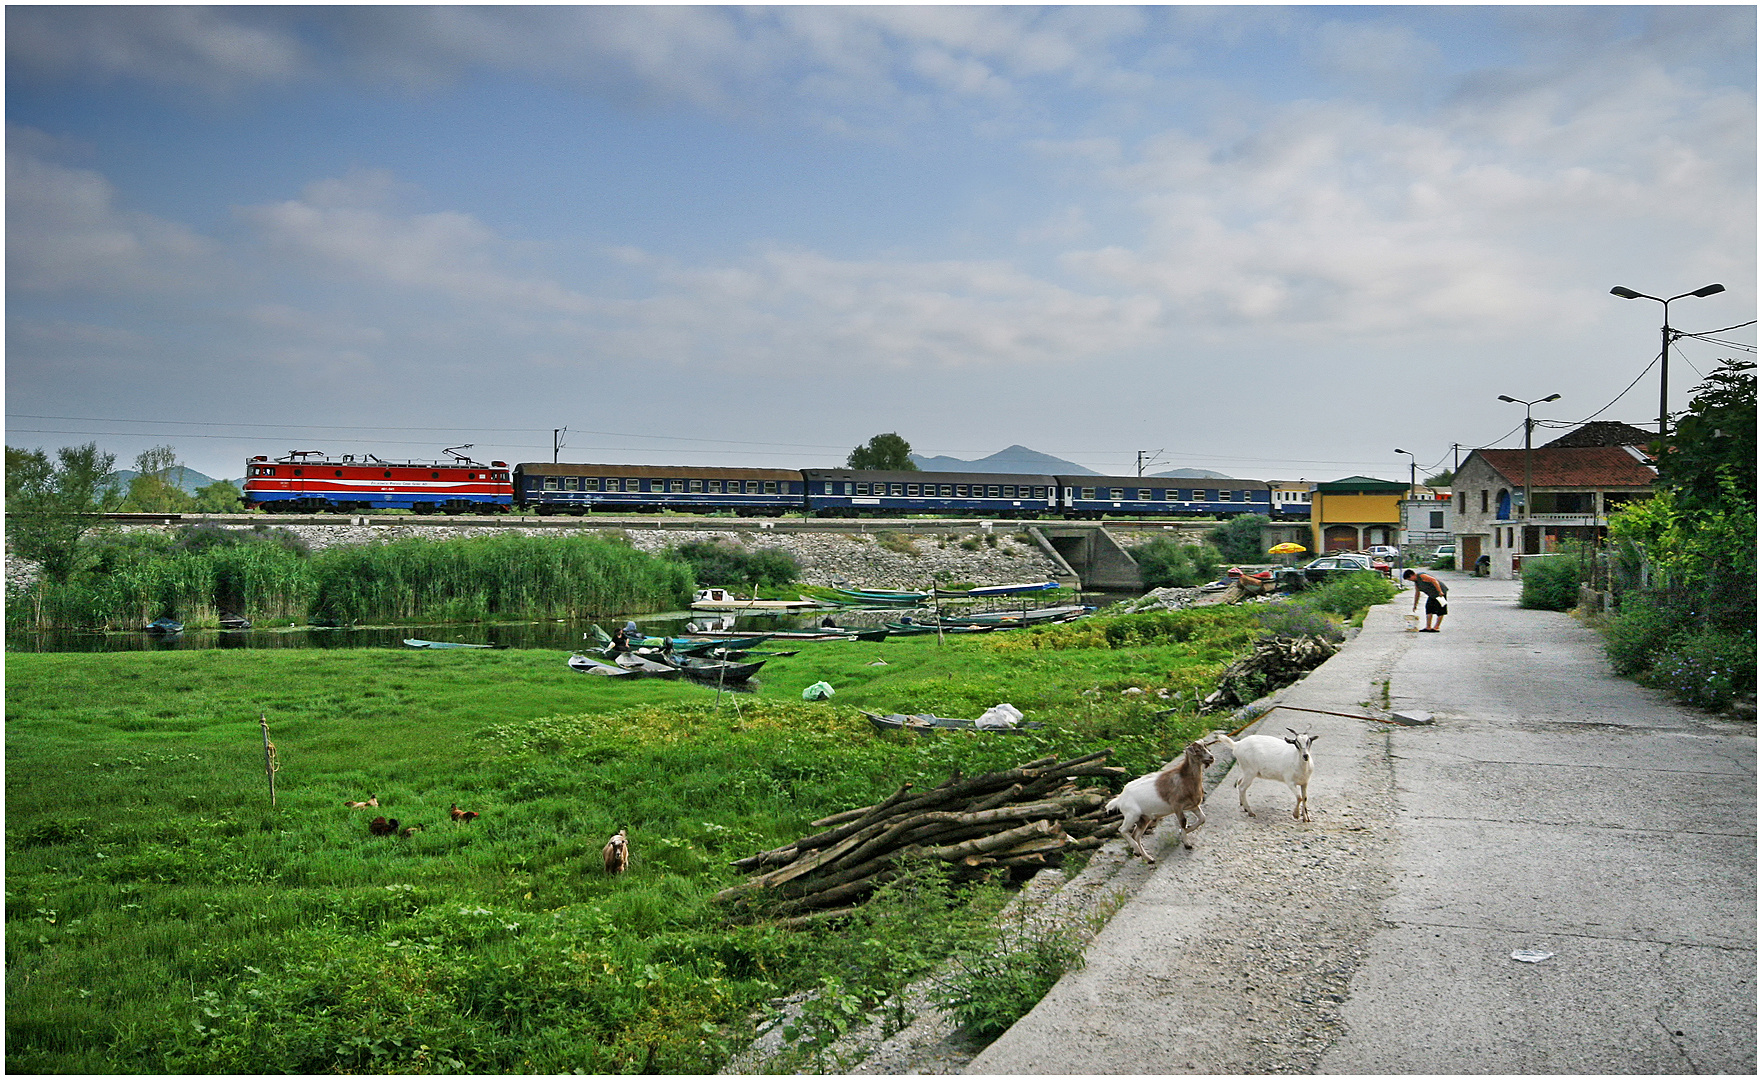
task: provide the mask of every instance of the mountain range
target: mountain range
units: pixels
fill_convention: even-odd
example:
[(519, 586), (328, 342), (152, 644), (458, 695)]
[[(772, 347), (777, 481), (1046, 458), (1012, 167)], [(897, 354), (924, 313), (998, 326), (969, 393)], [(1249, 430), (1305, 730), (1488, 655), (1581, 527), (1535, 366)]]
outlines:
[[(1102, 475), (1069, 461), (1036, 451), (1017, 444), (984, 458), (969, 461), (946, 456), (926, 456), (913, 454), (909, 457), (922, 470), (928, 472), (964, 472), (1059, 475)], [(1224, 474), (1200, 469), (1177, 469), (1154, 474), (1159, 477), (1232, 479)]]
[[(193, 469), (179, 466), (175, 471), (173, 485), (188, 494), (194, 494), (200, 488), (215, 483), (214, 479)], [(130, 483), (138, 474), (135, 470), (119, 469), (110, 474), (119, 489), (126, 493)], [(242, 486), (242, 480), (232, 481), (235, 486)]]

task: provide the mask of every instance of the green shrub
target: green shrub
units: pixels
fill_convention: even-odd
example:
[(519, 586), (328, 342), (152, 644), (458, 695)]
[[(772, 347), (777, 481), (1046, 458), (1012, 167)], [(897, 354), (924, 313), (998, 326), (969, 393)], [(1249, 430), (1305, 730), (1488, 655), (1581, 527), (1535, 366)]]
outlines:
[[(913, 538), (908, 535), (889, 531), (877, 533), (875, 537), (876, 543), (885, 550), (904, 555), (915, 556), (920, 553)], [(985, 541), (995, 546), (995, 537), (986, 533)]]
[(1316, 611), (1348, 619), (1358, 612), (1376, 604), (1385, 603), (1401, 590), (1379, 572), (1364, 570), (1335, 577), (1318, 586), (1308, 589), (1295, 601)]
[(1344, 639), (1343, 620), (1316, 609), (1301, 599), (1287, 602), (1259, 605), (1254, 612), (1255, 621), (1271, 636), (1293, 637), (1315, 637), (1336, 643)]
[(1635, 677), (1649, 671), (1656, 656), (1673, 642), (1687, 635), (1691, 627), (1690, 612), (1663, 599), (1635, 592), (1624, 597), (1619, 611), (1603, 625), (1605, 649), (1614, 670), (1620, 676)]
[(1214, 580), (1218, 571), (1219, 552), (1209, 546), (1187, 543), (1168, 538), (1160, 538), (1131, 549), (1130, 553), (1139, 566), (1146, 588), (1190, 588)]
[(1005, 928), (998, 941), (982, 948), (962, 950), (954, 955), (950, 973), (942, 983), (937, 1005), (971, 1034), (987, 1040), (995, 1039), (1026, 1014), (1067, 971), (1079, 969), (1084, 962), (1082, 949), (1069, 933), (1052, 930), (1031, 930), (1020, 924)]
[(1756, 688), (1756, 656), (1754, 635), (1735, 635), (1705, 628), (1661, 649), (1645, 679), (1647, 684), (1669, 692), (1682, 703), (1710, 710), (1721, 710), (1730, 706), (1737, 696), (1754, 693)]
[(800, 574), (800, 566), (792, 556), (780, 549), (768, 548), (750, 552), (737, 545), (722, 541), (707, 540), (689, 542), (674, 549), (674, 555), (691, 567), (697, 585), (727, 587), (736, 585), (783, 586), (796, 581)]
[(1581, 576), (1579, 560), (1569, 553), (1547, 558), (1530, 560), (1525, 564), (1519, 603), (1524, 608), (1564, 611), (1578, 607), (1578, 594)]
[(1236, 517), (1211, 529), (1207, 538), (1218, 550), (1222, 558), (1233, 563), (1249, 563), (1265, 561), (1268, 556), (1263, 541), (1263, 527), (1270, 524), (1270, 519), (1262, 515), (1249, 514)]
[(1455, 560), (1454, 556), (1444, 556), (1436, 559), (1430, 564), (1429, 568), (1436, 570), (1455, 570)]

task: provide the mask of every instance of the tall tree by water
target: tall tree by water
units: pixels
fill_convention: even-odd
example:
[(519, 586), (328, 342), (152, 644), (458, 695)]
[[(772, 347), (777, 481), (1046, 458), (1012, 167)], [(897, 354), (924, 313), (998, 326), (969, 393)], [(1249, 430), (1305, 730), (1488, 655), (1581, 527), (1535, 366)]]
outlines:
[(167, 445), (153, 447), (140, 453), (135, 461), (136, 476), (130, 481), (128, 493), (124, 505), (125, 509), (137, 512), (181, 512), (194, 510), (195, 500), (181, 488), (179, 482), (186, 468), (178, 462), (175, 448)]
[(61, 447), (53, 463), (44, 451), (6, 448), (6, 506), (8, 539), (15, 553), (39, 563), (47, 577), (65, 582), (79, 564), (82, 539), (103, 524), (96, 514), (115, 507), (120, 498), (113, 479), (114, 455), (100, 451), (94, 442), (75, 447)]
[(853, 449), (846, 461), (846, 468), (856, 470), (918, 471), (918, 466), (910, 459), (911, 445), (896, 433), (886, 433), (873, 436), (867, 444)]

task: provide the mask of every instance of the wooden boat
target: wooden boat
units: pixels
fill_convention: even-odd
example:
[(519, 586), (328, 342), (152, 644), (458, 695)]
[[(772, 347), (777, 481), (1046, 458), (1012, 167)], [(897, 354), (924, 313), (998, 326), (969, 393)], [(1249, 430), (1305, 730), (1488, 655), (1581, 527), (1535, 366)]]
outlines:
[(244, 616), (231, 613), (223, 613), (218, 620), (222, 630), (247, 630), (251, 628), (252, 624), (250, 620)]
[(936, 590), (936, 596), (943, 598), (980, 598), (1013, 595), (1052, 590), (1060, 587), (1055, 580), (1036, 583), (976, 587), (968, 590)]
[(944, 615), (941, 620), (943, 626), (960, 625), (1006, 627), (1036, 625), (1074, 620), (1093, 610), (1085, 605), (1063, 605), (1054, 607), (1019, 611), (1004, 611), (975, 613), (963, 615)]
[(828, 588), (834, 595), (834, 602), (843, 606), (900, 607), (917, 606), (930, 598), (930, 593), (919, 591), (899, 591)]
[(147, 633), (166, 635), (181, 633), (184, 629), (184, 624), (179, 621), (169, 617), (160, 617), (148, 623), (144, 629)]
[(911, 636), (937, 633), (939, 629), (946, 634), (984, 633), (993, 631), (1001, 627), (990, 625), (944, 624), (940, 627), (935, 623), (897, 623), (890, 622), (884, 625), (890, 636)]
[(502, 647), (490, 644), (461, 643), (432, 641), (421, 639), (403, 639), (403, 644), (408, 647), (423, 649), (493, 649)]
[(762, 660), (742, 663), (671, 654), (668, 658), (686, 676), (698, 681), (728, 683), (744, 683), (761, 669), (767, 661)]
[(979, 729), (973, 719), (939, 717), (932, 714), (878, 714), (859, 709), (879, 732), (904, 731), (927, 733), (940, 730), (982, 730), (1006, 733), (1042, 728), (1041, 724), (1033, 722), (1024, 723), (1015, 728), (995, 728)]
[(683, 674), (681, 668), (648, 655), (626, 652), (615, 657), (612, 662), (616, 666), (641, 676), (660, 678), (679, 678)]
[(810, 610), (823, 606), (816, 600), (774, 600), (736, 597), (731, 591), (721, 588), (698, 589), (694, 594), (690, 606), (693, 610), (752, 610), (789, 611)]
[(570, 657), (568, 664), (572, 669), (585, 674), (616, 678), (631, 678), (637, 676), (637, 672), (616, 666), (597, 659), (578, 654)]

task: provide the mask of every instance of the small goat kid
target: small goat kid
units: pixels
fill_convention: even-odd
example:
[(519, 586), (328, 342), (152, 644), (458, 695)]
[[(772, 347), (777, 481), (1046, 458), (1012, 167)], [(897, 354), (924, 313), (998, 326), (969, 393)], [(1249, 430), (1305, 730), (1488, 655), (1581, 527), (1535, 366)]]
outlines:
[(1265, 778), (1284, 783), (1289, 787), (1296, 800), (1292, 815), (1297, 821), (1311, 821), (1307, 798), (1307, 787), (1313, 773), (1311, 745), (1321, 737), (1287, 728), (1289, 735), (1284, 738), (1256, 734), (1234, 741), (1225, 733), (1216, 733), (1210, 738), (1231, 748), (1238, 766), (1235, 784), (1239, 789), (1240, 806), (1248, 815), (1255, 816), (1248, 803), (1248, 789), (1256, 779)]
[[(1182, 845), (1190, 850), (1193, 846), (1191, 833), (1206, 821), (1200, 806), (1204, 798), (1203, 769), (1215, 760), (1202, 744), (1193, 741), (1187, 745), (1182, 754), (1158, 772), (1139, 777), (1127, 783), (1119, 796), (1107, 803), (1105, 809), (1121, 811), (1123, 818), (1119, 830), (1147, 863), (1154, 864), (1157, 860), (1144, 848), (1142, 837), (1165, 816), (1174, 815), (1180, 827)], [(1196, 818), (1190, 826), (1185, 819), (1189, 812)]]

